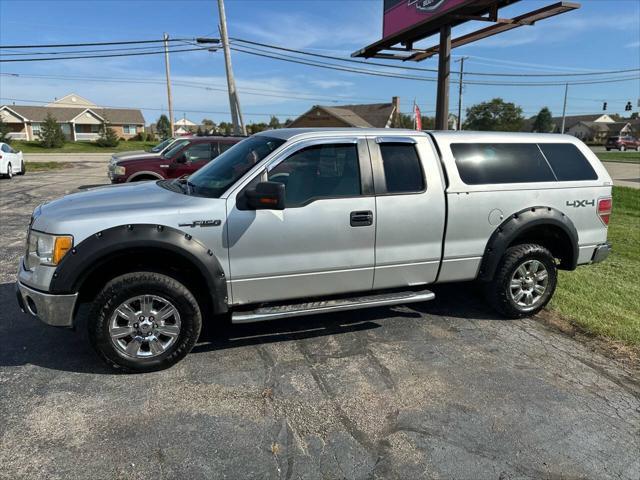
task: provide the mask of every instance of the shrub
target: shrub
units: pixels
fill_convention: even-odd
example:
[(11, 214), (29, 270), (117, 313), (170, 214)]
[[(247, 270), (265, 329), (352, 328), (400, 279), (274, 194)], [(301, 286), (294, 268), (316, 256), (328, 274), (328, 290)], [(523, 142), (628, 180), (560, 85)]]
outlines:
[(9, 135), (9, 127), (6, 123), (2, 121), (2, 118), (0, 118), (0, 142), (3, 142), (9, 144), (11, 143), (11, 138)]
[(41, 126), (40, 139), (41, 139), (40, 144), (45, 148), (59, 148), (63, 146), (66, 140), (60, 125), (55, 118), (49, 112)]
[(100, 130), (100, 136), (96, 142), (97, 145), (103, 147), (115, 147), (119, 144), (120, 139), (114, 129), (103, 123)]

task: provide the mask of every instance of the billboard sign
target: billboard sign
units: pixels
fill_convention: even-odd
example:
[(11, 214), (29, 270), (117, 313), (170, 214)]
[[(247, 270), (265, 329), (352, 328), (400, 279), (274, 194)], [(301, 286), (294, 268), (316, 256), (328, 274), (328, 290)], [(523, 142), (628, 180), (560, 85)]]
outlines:
[(408, 28), (416, 26), (432, 18), (454, 10), (474, 2), (471, 0), (384, 0), (383, 33), (383, 39), (387, 38)]

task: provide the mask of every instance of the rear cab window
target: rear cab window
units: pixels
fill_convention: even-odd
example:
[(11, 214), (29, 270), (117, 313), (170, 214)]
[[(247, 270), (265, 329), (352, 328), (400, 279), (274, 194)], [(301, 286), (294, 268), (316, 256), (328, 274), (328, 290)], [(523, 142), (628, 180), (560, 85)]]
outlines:
[(416, 193), (423, 192), (425, 188), (424, 174), (422, 168), (420, 159), (416, 150), (415, 144), (411, 143), (403, 143), (385, 142), (379, 144), (382, 160), (387, 193), (391, 194), (408, 193)]
[(452, 143), (451, 149), (461, 180), (468, 185), (517, 183), (530, 183), (564, 181), (596, 180), (598, 176), (588, 160), (576, 146), (570, 143)]

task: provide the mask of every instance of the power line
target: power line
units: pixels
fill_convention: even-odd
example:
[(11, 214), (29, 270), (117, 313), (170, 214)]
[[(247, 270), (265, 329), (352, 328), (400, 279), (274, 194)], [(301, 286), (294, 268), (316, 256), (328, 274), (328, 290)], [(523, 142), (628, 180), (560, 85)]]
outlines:
[[(59, 60), (80, 59), (91, 59), (100, 58), (119, 57), (140, 56), (147, 55), (164, 54), (164, 50), (159, 50), (157, 51), (149, 52), (127, 53), (117, 54), (95, 55), (60, 57), (50, 58), (25, 58), (4, 60), (6, 59), (0, 59), (0, 63), (15, 62), (51, 61)], [(175, 53), (195, 51), (209, 50), (210, 47), (198, 47), (200, 48), (182, 49), (177, 49), (171, 50), (171, 53)]]
[(121, 51), (128, 51), (147, 50), (156, 49), (160, 46), (154, 45), (153, 46), (135, 47), (116, 48), (110, 49), (99, 49), (81, 50), (77, 50), (54, 52), (35, 52), (13, 53), (0, 53), (0, 56), (4, 57), (15, 56), (43, 55), (59, 55), (68, 54), (91, 53), (105, 53)]
[[(437, 73), (437, 69), (422, 68), (418, 67), (402, 66), (377, 62), (362, 61), (316, 53), (279, 46), (253, 41), (237, 38), (231, 38), (233, 41), (251, 45), (258, 46), (310, 56), (352, 63), (364, 65), (382, 66), (382, 67), (416, 71), (435, 72)], [(465, 72), (465, 75), (490, 76), (519, 77), (557, 77), (580, 76), (586, 76), (605, 75), (640, 71), (640, 67), (631, 69), (625, 69), (606, 71), (580, 72), (566, 73), (551, 73), (547, 74), (539, 73), (501, 73), (479, 72)]]
[[(122, 45), (157, 43), (161, 43), (164, 41), (160, 39), (161, 40), (148, 40), (126, 41), (104, 42), (77, 43), (73, 44), (50, 44), (28, 45), (0, 45), (0, 49), (18, 49), (41, 48), (79, 47), (90, 46), (99, 46)], [(182, 41), (186, 39), (173, 39), (169, 41)]]

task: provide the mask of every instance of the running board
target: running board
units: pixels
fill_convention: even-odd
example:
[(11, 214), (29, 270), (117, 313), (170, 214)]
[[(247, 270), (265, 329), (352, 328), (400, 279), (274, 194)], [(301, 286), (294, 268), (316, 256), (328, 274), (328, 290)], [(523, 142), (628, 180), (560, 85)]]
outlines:
[(262, 307), (249, 311), (237, 311), (232, 314), (232, 323), (236, 324), (253, 322), (307, 315), (311, 315), (364, 308), (385, 306), (429, 301), (435, 299), (435, 294), (427, 289), (420, 291), (406, 291), (327, 300), (304, 303)]

